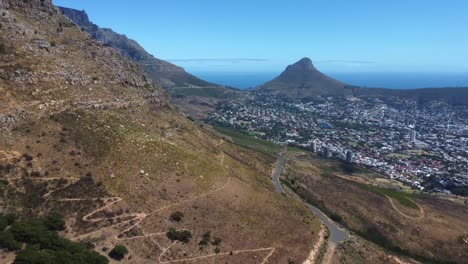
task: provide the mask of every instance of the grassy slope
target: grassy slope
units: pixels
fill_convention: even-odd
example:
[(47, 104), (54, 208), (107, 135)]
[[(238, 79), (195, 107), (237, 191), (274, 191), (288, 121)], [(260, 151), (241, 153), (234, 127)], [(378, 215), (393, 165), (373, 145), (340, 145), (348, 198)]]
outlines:
[(266, 141), (238, 132), (232, 129), (221, 127), (213, 127), (216, 131), (232, 139), (234, 143), (235, 143), (243, 147), (249, 148), (263, 153), (273, 157), (277, 155), (281, 149), (281, 146), (275, 144), (271, 142)]
[[(380, 179), (365, 172), (360, 172), (350, 175), (341, 170), (339, 163), (325, 160), (309, 155), (303, 155), (291, 154), (286, 176), (284, 180), (288, 182), (301, 193), (307, 196), (333, 214), (338, 214), (346, 226), (357, 233), (378, 244), (391, 249), (428, 262), (441, 263), (463, 263), (463, 259), (467, 257), (465, 247), (459, 240), (459, 236), (464, 233), (468, 226), (462, 219), (468, 218), (468, 210), (462, 205), (444, 200), (431, 196), (419, 195), (408, 192), (395, 191), (397, 184), (391, 187)], [(405, 217), (393, 209), (386, 195), (391, 197), (400, 211), (413, 218)], [(421, 219), (419, 207), (423, 208), (424, 212)]]

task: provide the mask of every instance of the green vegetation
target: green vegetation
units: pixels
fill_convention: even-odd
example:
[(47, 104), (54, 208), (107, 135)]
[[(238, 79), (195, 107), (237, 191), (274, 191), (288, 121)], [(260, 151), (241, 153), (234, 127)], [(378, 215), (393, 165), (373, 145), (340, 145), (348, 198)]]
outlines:
[(60, 231), (65, 230), (65, 222), (62, 215), (61, 215), (57, 213), (53, 213), (51, 214), (45, 218), (44, 223), (47, 227), (49, 230), (53, 230)]
[(17, 217), (13, 214), (9, 214), (3, 215), (0, 214), (0, 231), (2, 231), (7, 227), (11, 225), (15, 222), (16, 218)]
[(202, 240), (198, 243), (200, 246), (207, 246), (209, 243), (211, 239), (211, 232), (209, 231), (207, 232), (202, 236)]
[(305, 202), (319, 209), (333, 220), (337, 222), (342, 223), (343, 219), (342, 218), (339, 214), (333, 212), (326, 207), (324, 201), (321, 200), (316, 198), (315, 196), (310, 190), (302, 188), (298, 188), (296, 184), (296, 179), (292, 178), (287, 180), (280, 179), (283, 184), (285, 185), (302, 198)]
[(226, 89), (218, 87), (209, 87), (195, 88), (182, 87), (178, 88), (173, 88), (169, 91), (172, 97), (178, 98), (179, 97), (194, 96), (207, 97), (216, 98), (227, 99), (235, 97), (235, 96), (234, 92), (226, 92)]
[(20, 242), (16, 241), (11, 231), (7, 230), (8, 231), (4, 231), (0, 232), (0, 248), (2, 248), (6, 249), (10, 251), (16, 251), (21, 249), (22, 248), (22, 244)]
[(188, 243), (192, 237), (192, 235), (190, 231), (186, 230), (178, 231), (174, 228), (170, 228), (166, 235), (171, 241), (179, 241), (184, 243)]
[(6, 219), (9, 229), (0, 232), (0, 248), (6, 249), (10, 251), (17, 251), (17, 255), (14, 264), (61, 264), (65, 263), (70, 264), (108, 264), (108, 259), (91, 250), (87, 245), (70, 241), (64, 238), (60, 237), (57, 231), (65, 229), (65, 223), (62, 216), (58, 214), (52, 214), (44, 218), (34, 218), (26, 220), (16, 221), (13, 215), (2, 216), (1, 219)]
[(218, 132), (227, 136), (231, 138), (237, 144), (243, 147), (255, 150), (267, 155), (272, 156), (276, 156), (279, 152), (281, 148), (279, 145), (260, 139), (241, 133), (229, 128), (214, 126), (213, 128)]
[(417, 209), (418, 208), (417, 204), (413, 202), (410, 198), (415, 195), (408, 193), (402, 192), (387, 188), (380, 187), (376, 186), (353, 182), (355, 184), (361, 188), (365, 190), (376, 194), (382, 196), (387, 196), (398, 201), (400, 204), (409, 208)]
[(109, 252), (109, 257), (111, 257), (113, 259), (118, 260), (118, 261), (123, 259), (128, 253), (128, 251), (126, 247), (120, 244), (116, 246)]
[(184, 215), (184, 214), (178, 211), (173, 213), (170, 216), (170, 220), (175, 222), (179, 222), (183, 219)]

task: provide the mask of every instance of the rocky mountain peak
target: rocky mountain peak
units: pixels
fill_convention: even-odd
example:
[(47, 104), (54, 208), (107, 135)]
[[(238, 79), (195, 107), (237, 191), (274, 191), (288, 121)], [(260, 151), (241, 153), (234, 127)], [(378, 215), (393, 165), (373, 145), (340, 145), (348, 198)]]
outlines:
[(70, 19), (78, 25), (82, 26), (80, 27), (94, 26), (94, 25), (90, 20), (88, 14), (83, 10), (77, 10), (69, 8), (63, 7), (59, 7), (60, 10)]
[(254, 89), (254, 90), (272, 94), (273, 95), (281, 95), (293, 98), (307, 98), (319, 95), (321, 96), (338, 95), (344, 95), (350, 92), (345, 89), (346, 84), (330, 77), (317, 70), (309, 58), (303, 58), (297, 62), (288, 66), (278, 77)]
[(317, 71), (317, 70), (313, 64), (311, 59), (306, 57), (293, 64), (288, 66), (286, 70), (287, 71), (304, 71), (308, 72), (313, 71)]

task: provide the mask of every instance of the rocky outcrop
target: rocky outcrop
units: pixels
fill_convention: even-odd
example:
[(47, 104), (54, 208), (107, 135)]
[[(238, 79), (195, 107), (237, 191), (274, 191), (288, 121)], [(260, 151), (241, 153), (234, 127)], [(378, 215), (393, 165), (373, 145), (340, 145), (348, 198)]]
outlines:
[(176, 87), (174, 86), (197, 87), (215, 86), (215, 85), (200, 79), (188, 73), (182, 68), (166, 61), (156, 58), (150, 54), (134, 40), (128, 38), (124, 35), (119, 34), (110, 29), (102, 28), (99, 27), (90, 21), (86, 12), (68, 8), (60, 7), (60, 10), (71, 20), (76, 24), (81, 27), (95, 39), (108, 46), (115, 48), (122, 55), (137, 62), (144, 68), (155, 84), (157, 84), (165, 88)]
[[(64, 111), (82, 109), (106, 110), (142, 107), (160, 108), (169, 106), (168, 97), (162, 88), (155, 86), (140, 64), (125, 57), (116, 50), (91, 38), (54, 7), (49, 0), (39, 1), (14, 1), (0, 0), (1, 6), (4, 10), (0, 14), (0, 128), (9, 129), (20, 124), (23, 119), (33, 120)], [(31, 23), (32, 19), (41, 23)], [(21, 108), (24, 112), (14, 111)]]
[(44, 12), (53, 13), (57, 13), (57, 10), (53, 5), (51, 0), (0, 0), (0, 9), (10, 9), (25, 12), (23, 13), (32, 14), (37, 13), (38, 10)]

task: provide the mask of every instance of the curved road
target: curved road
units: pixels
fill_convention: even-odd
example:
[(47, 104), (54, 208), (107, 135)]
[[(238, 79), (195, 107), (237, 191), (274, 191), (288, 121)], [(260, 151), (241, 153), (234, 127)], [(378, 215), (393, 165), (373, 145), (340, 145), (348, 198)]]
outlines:
[[(349, 233), (345, 230), (344, 230), (339, 227), (319, 209), (311, 205), (306, 203), (306, 206), (323, 222), (330, 232), (330, 242), (335, 243), (335, 244), (349, 239)], [(274, 172), (272, 177), (275, 188), (278, 193), (283, 193), (283, 188), (280, 182), (279, 178), (284, 167), (286, 160), (284, 156), (280, 156), (278, 160), (278, 164)]]

